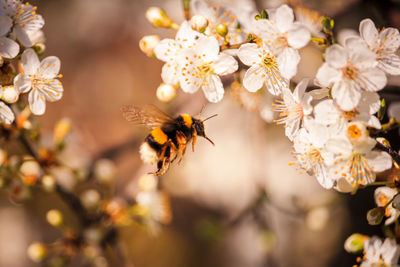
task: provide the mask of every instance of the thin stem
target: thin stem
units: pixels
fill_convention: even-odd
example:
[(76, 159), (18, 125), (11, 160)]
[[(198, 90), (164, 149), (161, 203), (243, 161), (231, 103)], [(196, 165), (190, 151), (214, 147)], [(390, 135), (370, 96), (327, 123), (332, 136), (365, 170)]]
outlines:
[(184, 13), (185, 20), (190, 20), (191, 16), (190, 15), (190, 0), (182, 0), (182, 4)]

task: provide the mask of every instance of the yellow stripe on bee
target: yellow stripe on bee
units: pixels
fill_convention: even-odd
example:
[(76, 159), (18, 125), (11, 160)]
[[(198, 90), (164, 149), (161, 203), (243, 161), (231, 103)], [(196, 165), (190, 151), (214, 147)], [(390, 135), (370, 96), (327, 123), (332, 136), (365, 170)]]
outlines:
[(192, 120), (192, 116), (191, 116), (187, 114), (182, 114), (180, 115), (183, 119), (186, 127), (187, 126), (189, 128), (191, 128), (193, 122)]
[(162, 145), (166, 143), (168, 139), (167, 135), (164, 133), (160, 127), (157, 127), (152, 130), (150, 134), (152, 135), (154, 139), (157, 143)]

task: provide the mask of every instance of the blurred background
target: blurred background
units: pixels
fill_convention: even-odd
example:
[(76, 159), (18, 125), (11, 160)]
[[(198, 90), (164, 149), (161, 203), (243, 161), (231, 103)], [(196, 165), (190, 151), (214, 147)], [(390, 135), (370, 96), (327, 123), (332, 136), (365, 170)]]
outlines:
[[(290, 143), (285, 136), (283, 127), (267, 123), (256, 113), (245, 109), (227, 93), (225, 99), (219, 104), (206, 104), (203, 117), (218, 113), (217, 117), (206, 122), (206, 133), (217, 145), (212, 147), (205, 139), (198, 140), (195, 153), (189, 150), (180, 165), (174, 164), (161, 180), (162, 186), (171, 194), (173, 219), (170, 225), (161, 228), (158, 234), (154, 235), (137, 226), (119, 228), (119, 245), (125, 257), (125, 266), (147, 267), (222, 266), (236, 267), (250, 266), (353, 266), (356, 258), (344, 252), (343, 243), (348, 235), (355, 232), (380, 234), (379, 227), (368, 226), (364, 217), (368, 209), (374, 206), (371, 190), (367, 189), (354, 196), (324, 190), (313, 177), (303, 174), (287, 163), (292, 161)], [(183, 20), (180, 0), (39, 0), (30, 2), (38, 6), (38, 12), (45, 18), (46, 56), (57, 55), (62, 61), (61, 70), (65, 92), (61, 101), (47, 105), (47, 112), (40, 120), (43, 126), (44, 144), (50, 137), (55, 123), (62, 117), (69, 117), (74, 125), (68, 147), (63, 156), (71, 166), (85, 165), (93, 158), (108, 158), (115, 161), (117, 173), (113, 193), (117, 196), (135, 196), (138, 178), (154, 168), (142, 164), (139, 158), (138, 149), (148, 130), (143, 127), (130, 125), (121, 117), (120, 106), (127, 104), (145, 105), (151, 102), (172, 115), (180, 113), (198, 114), (205, 102), (203, 94), (187, 95), (178, 89), (178, 97), (171, 104), (163, 104), (156, 99), (156, 89), (161, 81), (160, 73), (163, 62), (146, 57), (137, 45), (143, 35), (157, 34), (163, 37), (174, 37), (174, 30), (154, 29), (145, 19), (145, 10), (152, 5), (162, 7), (177, 23)], [(56, 195), (43, 193), (35, 196), (35, 202), (13, 203), (6, 194), (0, 194), (0, 267), (40, 266), (27, 259), (26, 249), (32, 241), (52, 242), (60, 233), (46, 223), (45, 214), (49, 209), (57, 208), (63, 211), (67, 220), (75, 221), (68, 209)], [(358, 30), (358, 24), (364, 18), (372, 18), (378, 26), (400, 27), (399, 2), (382, 0), (303, 0), (289, 3), (303, 5), (335, 19), (335, 30), (349, 29)], [(312, 44), (301, 51), (303, 57), (296, 80), (305, 77), (313, 77), (322, 61), (319, 49)], [(249, 9), (259, 10), (278, 6), (285, 2), (280, 0), (234, 1), (210, 1), (218, 5), (248, 5)], [(391, 78), (389, 89), (383, 92), (389, 101), (400, 100), (396, 88), (400, 83), (399, 79)], [(58, 181), (68, 188), (73, 188), (75, 182), (61, 172), (57, 176)]]

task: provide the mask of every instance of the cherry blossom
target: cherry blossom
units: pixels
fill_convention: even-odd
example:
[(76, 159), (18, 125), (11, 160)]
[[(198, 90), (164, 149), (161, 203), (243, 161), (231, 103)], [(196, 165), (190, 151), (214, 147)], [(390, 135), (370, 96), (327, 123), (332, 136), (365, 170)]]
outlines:
[[(348, 49), (336, 44), (329, 47), (326, 52), (326, 62), (320, 67), (316, 76), (317, 82), (326, 87), (332, 86), (332, 91), (331, 93), (333, 98), (342, 110), (349, 111), (355, 108), (360, 102), (362, 91), (371, 91), (373, 92), (381, 90), (386, 84), (387, 80), (384, 72), (377, 68), (376, 65), (375, 54), (360, 45), (358, 49)], [(350, 38), (346, 40), (346, 46), (350, 46), (352, 44), (347, 40), (353, 40)]]
[(245, 88), (251, 92), (254, 92), (258, 90), (265, 84), (269, 92), (274, 95), (280, 95), (285, 88), (288, 88), (288, 80), (283, 77), (280, 73), (279, 66), (277, 62), (275, 57), (266, 45), (260, 46), (256, 44), (245, 44), (240, 47), (238, 54), (239, 59), (246, 65), (251, 67), (246, 71), (243, 81), (243, 84)]
[(15, 77), (14, 82), (15, 87), (22, 93), (30, 92), (28, 97), (29, 105), (34, 115), (41, 115), (45, 113), (46, 100), (53, 102), (61, 99), (63, 91), (63, 87), (60, 81), (56, 78), (62, 76), (58, 74), (60, 69), (60, 60), (54, 56), (47, 57), (40, 62), (38, 57), (33, 49), (28, 49), (23, 52), (21, 59), (21, 62), (24, 73), (19, 74)]
[(184, 92), (190, 93), (194, 93), (201, 87), (206, 97), (209, 101), (214, 103), (218, 102), (223, 98), (224, 92), (224, 88), (219, 75), (226, 75), (235, 72), (238, 68), (238, 62), (231, 56), (224, 53), (219, 53), (219, 45), (217, 39), (211, 36), (212, 37), (200, 37), (195, 47), (183, 50), (178, 57), (181, 71), (179, 77), (180, 85)]
[(188, 48), (192, 47), (196, 44), (196, 40), (201, 36), (201, 34), (191, 29), (190, 24), (185, 20), (180, 27), (179, 31), (177, 32), (175, 40), (173, 39), (164, 39), (155, 47), (154, 52), (157, 58), (165, 62), (164, 67), (163, 65), (161, 76), (163, 80), (166, 84), (174, 85), (178, 84), (179, 80), (178, 74), (180, 70), (179, 71), (179, 66), (177, 61), (177, 57), (183, 48)]
[(37, 14), (36, 7), (32, 6), (27, 2), (23, 3), (19, 0), (0, 0), (0, 15), (10, 17), (12, 20), (13, 29), (12, 30), (15, 35), (22, 45), (26, 47), (30, 47), (34, 44), (30, 38), (31, 33), (41, 29), (44, 25), (44, 21), (41, 15)]
[(383, 29), (381, 32), (377, 30), (373, 21), (369, 19), (364, 19), (360, 24), (359, 30), (361, 36), (366, 43), (370, 50), (376, 54), (376, 59), (378, 62), (378, 67), (382, 70), (389, 74), (394, 75), (400, 75), (400, 58), (397, 52), (400, 45), (400, 35), (398, 29), (392, 28), (391, 27)]

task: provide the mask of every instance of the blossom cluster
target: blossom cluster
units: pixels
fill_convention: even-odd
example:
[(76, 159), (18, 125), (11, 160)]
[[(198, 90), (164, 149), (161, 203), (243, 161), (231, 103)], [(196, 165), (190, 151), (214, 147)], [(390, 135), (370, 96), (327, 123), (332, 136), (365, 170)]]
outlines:
[(28, 100), (30, 109), (34, 115), (42, 115), (45, 111), (46, 101), (57, 101), (62, 97), (63, 87), (61, 83), (57, 78), (63, 77), (59, 74), (60, 66), (60, 61), (57, 57), (51, 56), (40, 61), (38, 57), (38, 53), (42, 53), (44, 49), (44, 35), (42, 31), (44, 24), (44, 20), (41, 15), (37, 14), (37, 7), (23, 2), (19, 0), (0, 0), (0, 59), (2, 68), (10, 66), (14, 60), (20, 57), (21, 63), (19, 67), (21, 73), (1, 83), (0, 92), (0, 120), (7, 124), (11, 124), (15, 119), (14, 113), (9, 105), (18, 101), (20, 94), (28, 93)]
[[(163, 85), (159, 87), (157, 95), (161, 101), (169, 101), (176, 95), (175, 88), (180, 86), (184, 92), (193, 93), (201, 88), (209, 102), (215, 103), (221, 101), (225, 90), (220, 76), (243, 72), (241, 83), (244, 89), (251, 93), (266, 89), (273, 97), (282, 97), (273, 105), (280, 117), (276, 122), (284, 125), (286, 135), (294, 144), (294, 154), (302, 169), (315, 176), (321, 185), (328, 189), (334, 187), (340, 191), (352, 191), (360, 185), (364, 186), (375, 181), (376, 173), (392, 168), (392, 159), (388, 153), (374, 150), (377, 141), (369, 135), (369, 128), (380, 129), (382, 124), (375, 115), (380, 109), (380, 98), (376, 91), (383, 89), (387, 82), (386, 74), (395, 75), (400, 73), (400, 59), (397, 53), (400, 42), (400, 36), (397, 29), (389, 28), (379, 31), (370, 19), (363, 20), (360, 24), (360, 35), (347, 38), (344, 45), (335, 44), (325, 45), (325, 61), (319, 69), (313, 82), (319, 89), (306, 91), (311, 79), (306, 78), (300, 81), (292, 92), (290, 85), (301, 58), (298, 50), (308, 45), (312, 37), (319, 39), (331, 30), (328, 26), (322, 27), (322, 17), (311, 22), (299, 8), (294, 12), (289, 6), (284, 5), (257, 16), (241, 16), (240, 20), (228, 7), (213, 8), (201, 0), (191, 1), (192, 18), (175, 27), (179, 29), (174, 39), (159, 40), (153, 36), (145, 36), (141, 42), (141, 47), (144, 52), (165, 62), (161, 74)], [(173, 23), (161, 9), (151, 8), (147, 14), (148, 19), (158, 28), (164, 20), (163, 27), (169, 27)], [(241, 67), (240, 62), (247, 67)], [(164, 92), (174, 92), (169, 95)]]

